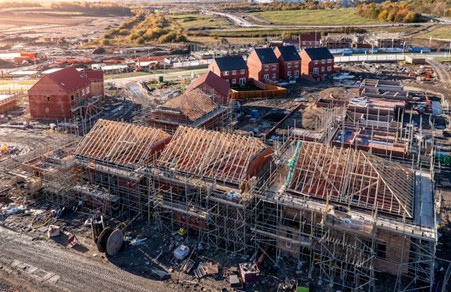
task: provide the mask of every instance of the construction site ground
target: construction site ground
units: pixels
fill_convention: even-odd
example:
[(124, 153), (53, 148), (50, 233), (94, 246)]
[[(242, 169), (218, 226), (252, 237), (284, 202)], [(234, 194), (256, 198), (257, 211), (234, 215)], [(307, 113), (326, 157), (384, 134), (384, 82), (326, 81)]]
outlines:
[[(90, 228), (83, 224), (93, 213), (83, 209), (73, 213), (69, 211), (55, 222), (65, 233), (49, 240), (46, 228), (33, 228), (33, 219), (41, 214), (63, 206), (51, 205), (42, 200), (25, 199), (17, 189), (12, 190), (7, 197), (0, 197), (0, 208), (14, 201), (18, 205), (24, 205), (29, 212), (0, 217), (0, 290), (13, 289), (21, 291), (205, 291), (220, 291), (225, 288), (231, 289), (226, 277), (235, 271), (238, 263), (248, 261), (249, 258), (223, 253), (208, 246), (199, 245), (197, 234), (178, 235), (177, 230), (157, 229), (153, 222), (147, 226), (147, 218), (137, 218), (125, 234), (128, 239), (122, 249), (116, 256), (108, 257), (98, 251), (93, 241)], [(357, 64), (343, 66), (344, 70), (356, 76), (354, 80), (329, 80), (319, 83), (301, 82), (289, 88), (289, 95), (283, 99), (257, 100), (240, 103), (241, 117), (238, 121), (238, 128), (249, 133), (258, 127), (257, 134), (266, 132), (300, 104), (299, 108), (281, 126), (282, 130), (295, 123), (304, 128), (315, 129), (316, 121), (324, 118), (324, 112), (313, 104), (320, 98), (348, 99), (356, 95), (359, 81), (385, 74), (390, 79), (403, 79), (408, 89), (416, 89), (451, 96), (446, 84), (441, 84), (439, 79), (428, 82), (417, 81), (411, 73), (419, 67), (396, 64)], [(14, 129), (11, 125), (23, 125), (26, 110), (22, 108), (9, 116), (5, 116), (0, 132), (0, 144), (16, 145), (21, 151), (16, 155), (0, 158), (3, 175), (8, 172), (23, 174), (20, 163), (52, 147), (65, 144), (78, 138), (70, 134), (63, 134), (47, 129), (32, 128)], [(441, 237), (437, 250), (437, 256), (451, 261), (451, 219), (449, 215), (451, 208), (451, 170), (444, 166), (437, 175), (437, 186), (443, 197), (443, 208), (440, 232)], [(266, 261), (262, 270), (262, 282), (245, 288), (249, 291), (277, 291), (279, 284), (288, 285), (296, 276), (297, 261), (289, 256), (284, 256), (279, 267), (275, 267), (272, 262)], [(192, 258), (196, 264), (203, 262), (220, 263), (219, 273), (199, 280), (192, 274), (179, 271), (180, 264), (174, 261), (172, 251), (181, 244), (188, 245), (191, 249), (195, 248)], [(170, 279), (162, 281), (156, 279), (154, 269), (164, 270), (171, 275)], [(74, 247), (67, 246), (68, 234), (75, 234), (81, 244)], [(252, 110), (258, 110), (258, 117), (255, 123), (249, 123)], [(120, 221), (110, 220), (106, 224), (112, 227), (119, 225)], [(114, 110), (113, 103), (120, 103), (119, 98), (107, 106)], [(450, 138), (444, 138), (442, 142), (451, 146)]]

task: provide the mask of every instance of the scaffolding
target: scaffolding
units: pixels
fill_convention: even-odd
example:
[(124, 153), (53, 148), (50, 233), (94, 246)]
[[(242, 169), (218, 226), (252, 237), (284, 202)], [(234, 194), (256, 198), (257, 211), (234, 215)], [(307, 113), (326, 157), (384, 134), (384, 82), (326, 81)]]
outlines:
[(163, 129), (167, 132), (173, 134), (177, 129), (179, 125), (215, 130), (225, 131), (230, 126), (231, 114), (231, 110), (230, 106), (222, 106), (215, 103), (212, 96), (206, 94), (199, 89), (195, 89), (168, 101), (164, 104), (151, 111), (148, 123), (149, 125)]
[(169, 143), (162, 152), (150, 174), (152, 185), (151, 191), (154, 207), (153, 214), (158, 226), (167, 228), (172, 231), (181, 228), (198, 234), (199, 241), (207, 245), (238, 254), (245, 255), (251, 250), (249, 222), (252, 220), (251, 206), (253, 202), (252, 190), (255, 185), (263, 167), (271, 158), (272, 150), (259, 140), (255, 138), (210, 131), (180, 126)]
[[(393, 275), (393, 283), (390, 289), (396, 287), (396, 291), (410, 291), (433, 286), (434, 274), (434, 258), (437, 235), (432, 191), (430, 183), (431, 175), (426, 173), (418, 173), (370, 154), (349, 149), (340, 149), (309, 142), (302, 142), (301, 150), (296, 154), (297, 143), (293, 140), (288, 142), (287, 150), (276, 152), (268, 177), (268, 181), (260, 190), (255, 192), (256, 203), (253, 207), (254, 224), (251, 228), (253, 239), (259, 251), (267, 255), (276, 264), (280, 264), (281, 255), (289, 255), (309, 263), (308, 277), (338, 289), (350, 289), (354, 291), (378, 291), (378, 274), (385, 273)], [(288, 179), (290, 171), (289, 161), (296, 161), (292, 179)]]
[(78, 165), (76, 175), (79, 185), (74, 189), (83, 197), (83, 201), (92, 207), (119, 217), (147, 213), (150, 205), (148, 190), (149, 183), (143, 170), (154, 161), (155, 157), (169, 140), (171, 136), (162, 130), (106, 120), (99, 120), (92, 129), (75, 148), (74, 153)]

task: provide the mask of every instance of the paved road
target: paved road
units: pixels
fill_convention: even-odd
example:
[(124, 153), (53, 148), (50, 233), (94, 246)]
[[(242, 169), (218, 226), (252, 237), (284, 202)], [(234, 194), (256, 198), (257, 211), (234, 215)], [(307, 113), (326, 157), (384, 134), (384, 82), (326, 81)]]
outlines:
[[(225, 13), (213, 11), (204, 11), (205, 14), (216, 15), (228, 18), (238, 26), (242, 27), (269, 28), (287, 28), (285, 29), (294, 28), (341, 28), (348, 25), (287, 25), (265, 24), (266, 25), (252, 23), (248, 21), (243, 18), (229, 13)], [(350, 25), (353, 27), (360, 27), (364, 28), (377, 27), (383, 27), (406, 26), (431, 25), (425, 21), (424, 23), (388, 23), (374, 24), (370, 24)]]
[(145, 292), (149, 291), (168, 292), (173, 291), (165, 283), (154, 281), (141, 277), (136, 276), (120, 269), (110, 263), (104, 263), (97, 261), (78, 255), (71, 251), (54, 246), (46, 241), (32, 241), (30, 236), (13, 232), (0, 226), (0, 266), (3, 266), (2, 270), (21, 271), (22, 278), (37, 281), (50, 288), (48, 289), (40, 289), (48, 291), (71, 291), (75, 292), (98, 291), (140, 291)]

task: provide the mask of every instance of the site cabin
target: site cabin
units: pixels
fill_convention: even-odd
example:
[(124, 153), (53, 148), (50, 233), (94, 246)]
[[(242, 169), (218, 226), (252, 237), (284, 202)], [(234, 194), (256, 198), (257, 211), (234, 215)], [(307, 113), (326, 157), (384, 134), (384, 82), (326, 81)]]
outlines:
[(91, 95), (100, 97), (102, 100), (104, 97), (104, 75), (102, 70), (89, 70), (84, 72), (90, 82), (90, 87)]
[[(31, 117), (35, 119), (60, 120), (68, 119), (72, 118), (71, 109), (86, 100), (91, 99), (94, 95), (91, 88), (97, 93), (103, 92), (103, 83), (100, 90), (99, 74), (95, 73), (89, 78), (85, 72), (80, 72), (73, 67), (68, 67), (61, 70), (54, 72), (43, 77), (28, 91), (29, 104)], [(102, 77), (103, 80), (103, 72)]]
[(334, 73), (334, 57), (326, 47), (322, 47), (320, 48), (311, 48), (302, 50), (300, 54), (301, 58), (301, 77), (309, 80), (316, 81), (324, 80), (328, 74)]
[(258, 48), (253, 51), (250, 55), (247, 60), (247, 65), (249, 68), (249, 77), (259, 81), (266, 82), (271, 81), (276, 83), (279, 79), (279, 61), (276, 56), (272, 48)]
[(300, 66), (301, 60), (299, 54), (294, 46), (284, 46), (280, 47), (277, 47), (273, 50), (276, 56), (279, 61), (279, 75), (280, 79), (287, 80), (297, 80), (300, 76)]
[(227, 57), (215, 58), (209, 66), (209, 71), (211, 71), (226, 81), (231, 87), (238, 86), (243, 86), (247, 84), (249, 77), (249, 70), (247, 65), (242, 56), (225, 56)]
[(213, 101), (219, 105), (225, 105), (229, 104), (230, 98), (230, 93), (229, 95), (230, 88), (229, 83), (211, 71), (209, 71), (196, 79), (190, 84), (186, 90), (188, 92), (198, 89), (210, 96)]

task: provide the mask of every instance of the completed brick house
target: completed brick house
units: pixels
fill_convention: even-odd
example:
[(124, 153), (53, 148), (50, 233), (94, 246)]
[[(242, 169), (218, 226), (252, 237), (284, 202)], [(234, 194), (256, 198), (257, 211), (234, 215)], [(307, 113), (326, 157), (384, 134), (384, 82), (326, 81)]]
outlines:
[(283, 46), (274, 48), (274, 52), (279, 62), (279, 75), (280, 79), (288, 80), (291, 79), (296, 79), (300, 77), (300, 70), (301, 60), (300, 56), (295, 47), (290, 45), (291, 46)]
[[(28, 91), (29, 107), (31, 117), (37, 119), (60, 120), (68, 119), (72, 118), (72, 114), (71, 109), (84, 101), (92, 98), (93, 94), (92, 90), (100, 94), (104, 90), (99, 88), (100, 76), (88, 78), (86, 72), (80, 72), (73, 67), (68, 67), (61, 70), (54, 72), (43, 77), (31, 88)], [(91, 90), (91, 82), (94, 85)], [(103, 81), (103, 72), (102, 79)]]
[(300, 54), (301, 60), (301, 77), (307, 79), (317, 81), (324, 80), (327, 75), (334, 72), (334, 57), (326, 47), (322, 47), (320, 48), (311, 48), (302, 50)]
[(225, 57), (215, 58), (209, 66), (209, 70), (228, 82), (231, 87), (242, 85), (246, 85), (249, 77), (249, 72), (248, 67), (242, 56), (227, 56)]
[(258, 48), (253, 51), (249, 56), (247, 60), (247, 64), (249, 68), (249, 77), (261, 81), (271, 81), (275, 82), (279, 80), (279, 61), (276, 56), (272, 48)]

